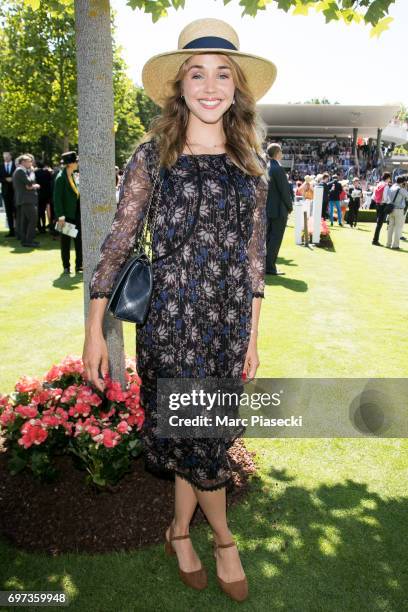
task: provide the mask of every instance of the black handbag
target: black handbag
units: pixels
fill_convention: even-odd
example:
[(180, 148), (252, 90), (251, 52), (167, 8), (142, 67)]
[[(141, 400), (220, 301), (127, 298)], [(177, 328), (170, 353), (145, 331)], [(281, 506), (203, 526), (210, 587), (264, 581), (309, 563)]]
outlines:
[[(147, 243), (147, 223), (158, 177), (161, 181), (158, 192), (159, 196), (166, 168), (160, 168), (153, 185), (140, 236), (133, 248), (131, 257), (125, 264), (115, 281), (112, 294), (107, 304), (107, 308), (114, 317), (120, 320), (143, 325), (147, 318), (151, 302), (153, 286), (153, 280), (152, 261), (146, 253)], [(154, 219), (151, 226), (149, 247), (151, 247), (159, 203), (157, 200)]]
[(392, 200), (392, 202), (387, 203), (385, 206), (384, 211), (385, 215), (388, 215), (392, 213), (394, 209), (394, 203), (398, 194), (400, 190), (401, 189), (397, 189)]

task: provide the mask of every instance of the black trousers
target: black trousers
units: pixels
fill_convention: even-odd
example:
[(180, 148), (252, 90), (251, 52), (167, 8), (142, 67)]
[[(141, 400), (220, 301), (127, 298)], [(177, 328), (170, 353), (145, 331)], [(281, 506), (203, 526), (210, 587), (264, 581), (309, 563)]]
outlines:
[(287, 221), (287, 214), (282, 217), (276, 218), (267, 218), (266, 241), (267, 250), (266, 259), (266, 273), (276, 273), (276, 262), (286, 227)]
[(381, 204), (377, 206), (377, 223), (373, 239), (373, 242), (378, 242), (379, 240), (380, 233), (382, 226), (385, 221), (386, 217), (387, 216), (385, 211), (386, 207), (386, 204)]
[(80, 215), (80, 208), (78, 203), (76, 214), (76, 218), (74, 219), (66, 217), (66, 221), (75, 224), (78, 231), (76, 238), (72, 238), (65, 234), (60, 234), (61, 253), (63, 268), (70, 268), (70, 256), (71, 240), (74, 240), (75, 252), (75, 268), (77, 269), (83, 265), (82, 250), (81, 220)]
[(14, 202), (14, 196), (13, 192), (6, 191), (3, 195), (4, 202), (7, 221), (8, 226), (11, 233), (15, 233), (15, 222), (16, 210)]
[(357, 224), (358, 216), (358, 211), (360, 207), (360, 203), (349, 203), (348, 218), (348, 222), (350, 226), (353, 226), (353, 224)]

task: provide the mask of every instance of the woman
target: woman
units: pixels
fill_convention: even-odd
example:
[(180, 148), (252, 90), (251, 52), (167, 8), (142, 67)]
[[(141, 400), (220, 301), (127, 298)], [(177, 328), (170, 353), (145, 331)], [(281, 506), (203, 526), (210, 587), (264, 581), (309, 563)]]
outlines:
[(307, 174), (304, 178), (304, 181), (299, 190), (301, 195), (302, 195), (305, 200), (310, 200), (312, 201), (314, 197), (313, 180), (311, 176)]
[(304, 199), (313, 200), (314, 195), (313, 184), (313, 178), (311, 175), (307, 175), (304, 177), (304, 181), (300, 189), (302, 195), (303, 195)]
[(349, 188), (348, 193), (349, 198), (348, 211), (348, 222), (351, 227), (356, 227), (358, 218), (358, 212), (360, 208), (363, 196), (363, 191), (358, 177), (354, 177), (353, 180), (352, 187)]
[(276, 78), (276, 68), (270, 61), (239, 52), (238, 35), (227, 23), (214, 19), (202, 19), (187, 25), (179, 36), (178, 50), (152, 57), (143, 68), (143, 82), (146, 94), (164, 109), (126, 167), (118, 208), (110, 231), (101, 248), (101, 255), (90, 284), (91, 303), (87, 323), (83, 359), (88, 378), (102, 391), (103, 383), (98, 376), (98, 367), (104, 376), (108, 368), (107, 348), (102, 332), (102, 322), (106, 304), (116, 277), (127, 257), (140, 228), (159, 165), (168, 170), (161, 187), (153, 243), (153, 265), (154, 283), (152, 304), (145, 326), (137, 328), (137, 369), (142, 381), (140, 398), (146, 414), (142, 433), (146, 468), (153, 471), (170, 472), (175, 478), (175, 516), (165, 535), (165, 551), (178, 557), (180, 578), (188, 585), (199, 590), (207, 587), (207, 575), (188, 536), (190, 522), (198, 502), (213, 529), (218, 583), (229, 596), (242, 602), (248, 595), (248, 584), (226, 517), (226, 486), (231, 484), (231, 472), (226, 450), (232, 442), (221, 439), (157, 439), (153, 433), (157, 414), (155, 385), (158, 378), (241, 377), (243, 371), (251, 379), (258, 368), (257, 338), (261, 301), (264, 296), (266, 203), (267, 192), (266, 165), (261, 156), (261, 139), (257, 132), (255, 102), (265, 94)]

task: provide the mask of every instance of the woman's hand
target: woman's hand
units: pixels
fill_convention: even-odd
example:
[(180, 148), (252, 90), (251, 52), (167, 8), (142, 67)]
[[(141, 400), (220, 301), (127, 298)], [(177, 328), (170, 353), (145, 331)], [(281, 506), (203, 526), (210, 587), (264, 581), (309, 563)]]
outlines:
[(260, 365), (257, 348), (257, 344), (256, 335), (251, 334), (250, 341), (248, 347), (244, 365), (244, 372), (248, 380), (254, 378), (258, 367)]
[[(82, 358), (85, 371), (85, 375), (89, 382), (93, 384), (96, 388), (102, 392), (104, 391), (105, 385), (104, 378), (108, 372), (108, 351), (106, 342), (101, 330), (100, 332), (86, 332)], [(103, 378), (101, 378), (99, 373), (101, 373)]]

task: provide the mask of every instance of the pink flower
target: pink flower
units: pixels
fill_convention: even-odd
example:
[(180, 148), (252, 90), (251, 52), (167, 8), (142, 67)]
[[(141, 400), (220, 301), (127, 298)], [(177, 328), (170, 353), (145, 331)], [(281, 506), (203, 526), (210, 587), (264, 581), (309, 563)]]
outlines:
[(15, 412), (24, 418), (30, 419), (35, 417), (38, 415), (38, 411), (36, 406), (27, 405), (27, 406), (22, 405), (18, 405), (15, 409)]
[(78, 393), (77, 400), (85, 404), (90, 404), (88, 405), (93, 406), (98, 407), (103, 401), (99, 395), (93, 392), (92, 388), (85, 386), (81, 386)]
[(94, 438), (94, 437), (99, 435), (101, 430), (100, 429), (99, 427), (91, 425), (87, 426), (84, 429), (90, 436)]
[(84, 368), (82, 360), (80, 357), (73, 355), (68, 355), (63, 360), (60, 365), (61, 372), (64, 374), (84, 374)]
[(114, 381), (109, 386), (106, 391), (106, 396), (109, 400), (117, 402), (124, 402), (126, 399), (126, 392), (123, 391), (121, 387), (121, 383), (118, 381)]
[(55, 411), (55, 413), (59, 415), (63, 420), (67, 421), (69, 417), (67, 411), (62, 408), (63, 407), (58, 407)]
[(60, 399), (61, 403), (69, 403), (71, 400), (76, 398), (78, 391), (78, 386), (74, 385), (71, 385), (65, 389), (62, 394)]
[(125, 434), (131, 431), (131, 427), (128, 424), (126, 420), (123, 420), (118, 424), (117, 428), (116, 428), (118, 433)]
[(22, 376), (17, 382), (15, 386), (15, 391), (22, 393), (27, 393), (35, 391), (38, 389), (41, 389), (41, 381), (37, 378), (26, 376)]
[(107, 428), (102, 431), (103, 438), (102, 441), (103, 445), (107, 448), (112, 448), (116, 446), (120, 440), (120, 435), (111, 430)]
[(127, 421), (130, 426), (136, 425), (138, 431), (140, 430), (144, 422), (144, 412), (142, 409), (138, 409), (140, 410), (137, 410), (128, 417)]
[(10, 405), (10, 399), (9, 395), (6, 395), (0, 394), (0, 406), (2, 406), (6, 407)]
[(34, 444), (39, 445), (47, 439), (48, 435), (47, 431), (44, 429), (38, 421), (33, 420), (27, 422), (22, 426), (20, 431), (23, 435), (21, 437), (17, 442), (26, 449), (30, 447)]
[(41, 419), (42, 424), (47, 426), (48, 427), (57, 427), (61, 424), (61, 420), (58, 416), (52, 415), (43, 415)]
[(46, 382), (51, 382), (58, 379), (62, 377), (62, 372), (60, 368), (56, 365), (54, 364), (51, 368), (45, 375), (45, 378), (44, 376)]
[(329, 235), (330, 233), (326, 220), (322, 219), (321, 220), (321, 234), (327, 236), (325, 235)]
[(36, 404), (46, 405), (47, 402), (51, 399), (52, 399), (52, 395), (49, 389), (42, 389), (36, 393), (35, 394), (31, 399), (31, 403)]
[(68, 412), (69, 416), (73, 416), (75, 417), (79, 415), (81, 415), (85, 417), (88, 416), (91, 410), (90, 405), (79, 402), (76, 402), (74, 405), (69, 408)]
[(115, 408), (113, 407), (107, 412), (100, 412), (100, 416), (101, 420), (105, 420), (110, 418), (114, 413), (115, 415)]
[(14, 422), (16, 418), (16, 416), (14, 413), (13, 408), (10, 406), (0, 413), (0, 425), (4, 427)]
[(78, 437), (83, 431), (84, 427), (84, 423), (82, 419), (78, 419), (78, 421), (74, 424), (72, 425), (76, 428), (75, 429), (74, 437)]

